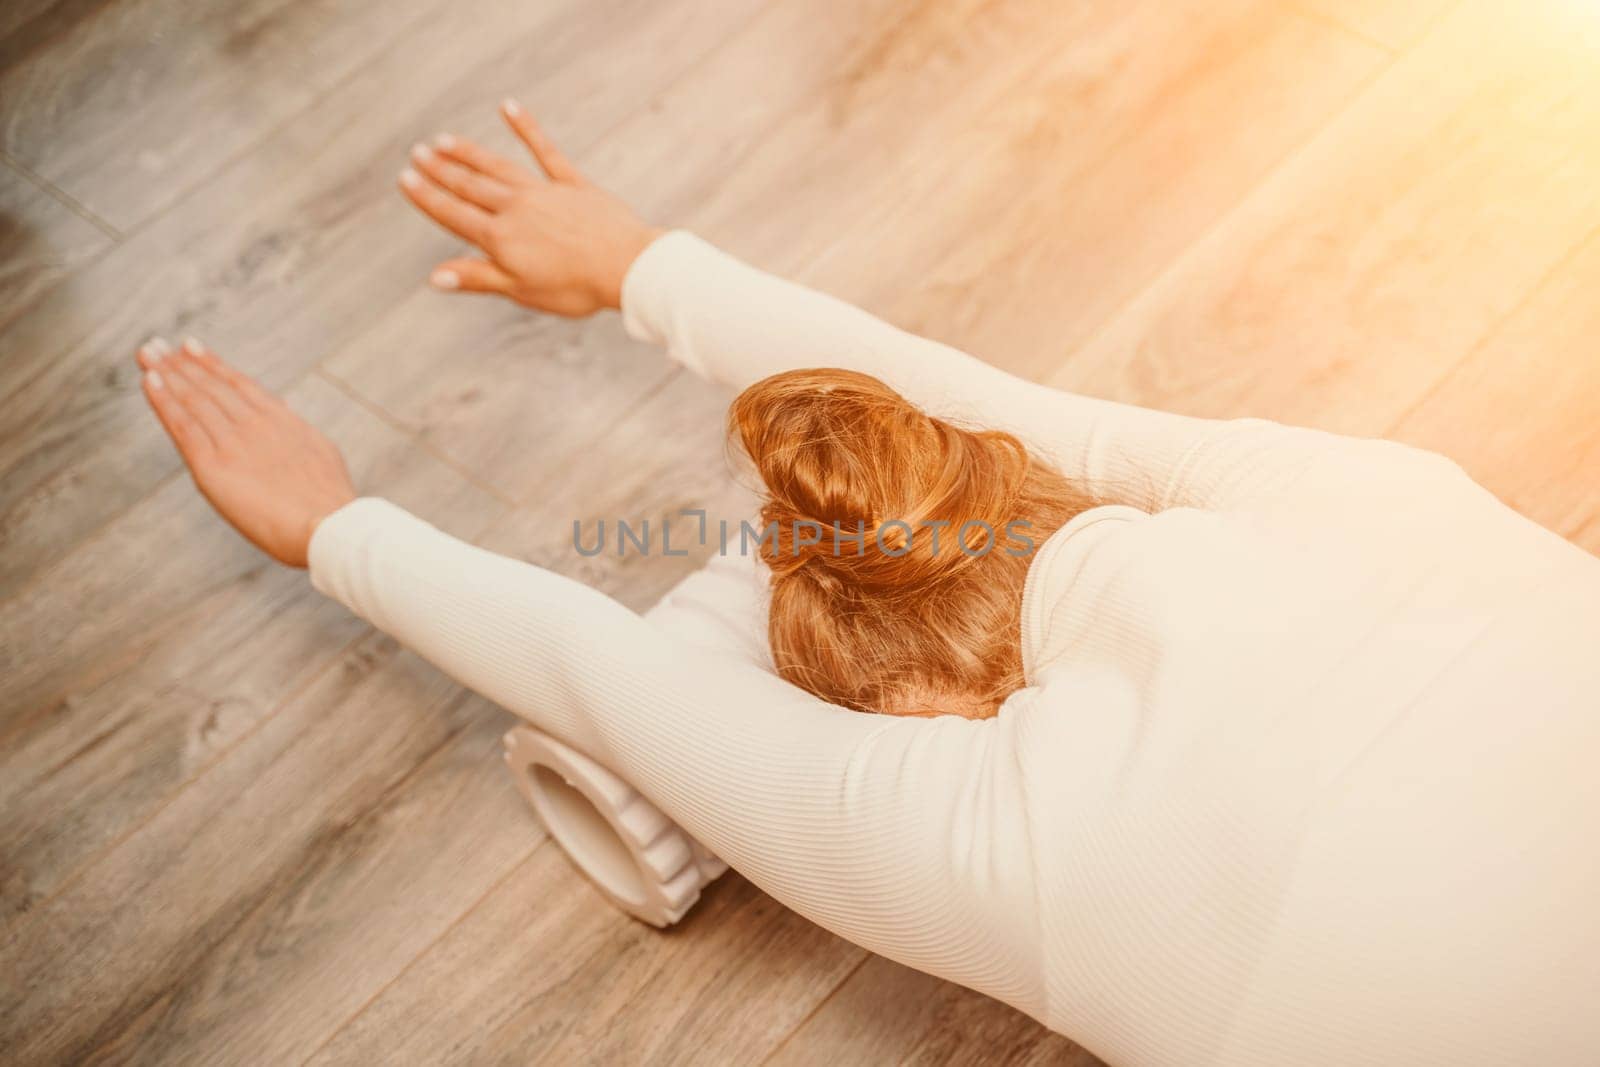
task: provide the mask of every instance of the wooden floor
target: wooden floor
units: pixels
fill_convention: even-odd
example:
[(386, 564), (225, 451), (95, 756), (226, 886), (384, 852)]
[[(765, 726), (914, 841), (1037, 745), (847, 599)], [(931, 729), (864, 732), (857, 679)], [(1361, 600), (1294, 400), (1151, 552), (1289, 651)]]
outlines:
[(694, 561), (581, 560), (565, 547), (573, 517), (665, 513), (725, 491), (716, 421), (725, 399), (624, 337), (615, 316), (577, 325), (428, 290), (426, 272), (454, 246), (405, 207), (392, 184), (412, 141), (447, 128), (509, 147), (493, 103), (515, 93), (590, 172), (661, 222), (691, 226), (736, 252), (1027, 375), (1074, 389), (1211, 416), (1250, 414), (1414, 442), (1448, 452), (1508, 502), (1594, 552), (1600, 545), (1600, 10), (1592, 0), (679, 0), (534, 0), (527, 2), (272, 0), (10, 0), (0, 12), (0, 1059), (23, 1063), (103, 1060), (178, 1063), (692, 1062), (696, 1063), (1095, 1062), (1010, 1009), (871, 956), (807, 923), (730, 874), (678, 929), (658, 934), (610, 911), (541, 835), (499, 764), (497, 738), (511, 720), (255, 554), (206, 511), (137, 394), (133, 347), (151, 334), (202, 336), (289, 397), (346, 447), (359, 481), (461, 535), (585, 578), (642, 609)]

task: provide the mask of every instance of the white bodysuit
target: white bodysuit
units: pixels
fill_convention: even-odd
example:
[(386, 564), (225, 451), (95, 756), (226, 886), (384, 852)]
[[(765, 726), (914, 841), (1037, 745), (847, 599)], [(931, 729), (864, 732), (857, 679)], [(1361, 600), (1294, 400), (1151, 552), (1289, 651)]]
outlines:
[(361, 499), (322, 522), (310, 548), (314, 584), (471, 687), (615, 769), (730, 865), (787, 905), (866, 948), (1005, 1000), (1117, 1065), (1600, 1064), (1600, 561), (1506, 509), (1447, 460), (1393, 443), (1352, 439), (1255, 420), (1204, 421), (1070, 395), (1029, 383), (739, 263), (685, 232), (656, 241), (631, 268), (622, 294), (626, 327), (703, 376), (738, 388), (789, 367), (844, 366), (880, 377), (929, 412), (1015, 433), (1107, 505), (1087, 511), (1039, 548), (1029, 572), (1022, 623), (1027, 684), (989, 721), (881, 717), (834, 708), (774, 677), (762, 659), (763, 609), (750, 562), (719, 562), (674, 594), (719, 604), (727, 635), (672, 633), (572, 580), (462, 544), (382, 500)]

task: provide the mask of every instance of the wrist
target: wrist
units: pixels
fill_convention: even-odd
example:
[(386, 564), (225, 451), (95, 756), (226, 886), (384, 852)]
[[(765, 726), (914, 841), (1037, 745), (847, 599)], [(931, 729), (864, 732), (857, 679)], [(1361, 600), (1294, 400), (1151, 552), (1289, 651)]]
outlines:
[(634, 263), (647, 248), (668, 231), (663, 228), (642, 224), (619, 244), (615, 260), (604, 273), (605, 282), (599, 295), (602, 305), (611, 310), (620, 310), (623, 284)]
[(358, 499), (354, 491), (350, 491), (332, 495), (310, 511), (303, 521), (303, 537), (298, 543), (303, 546), (298, 554), (305, 562), (298, 565), (309, 566), (310, 548), (317, 532), (328, 519)]

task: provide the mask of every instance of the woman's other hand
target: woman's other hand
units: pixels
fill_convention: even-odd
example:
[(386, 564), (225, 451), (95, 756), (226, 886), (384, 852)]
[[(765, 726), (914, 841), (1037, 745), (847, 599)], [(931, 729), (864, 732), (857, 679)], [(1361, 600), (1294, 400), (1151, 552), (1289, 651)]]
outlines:
[(411, 151), (414, 168), (401, 172), (400, 187), (410, 201), (441, 226), (481, 249), (485, 258), (467, 257), (449, 260), (436, 267), (429, 280), (440, 289), (495, 293), (536, 309), (576, 318), (620, 305), (622, 280), (634, 260), (662, 231), (646, 224), (622, 202), (589, 182), (545, 136), (531, 116), (512, 100), (502, 104), (502, 116), (537, 161), (537, 171), (511, 161), (464, 138), (446, 134)]
[(139, 349), (144, 394), (185, 461), (199, 490), (219, 513), (245, 537), (279, 562), (305, 568), (311, 536), (321, 520), (357, 496), (341, 454), (331, 441), (289, 409), (285, 403), (191, 338), (177, 351), (158, 338)]

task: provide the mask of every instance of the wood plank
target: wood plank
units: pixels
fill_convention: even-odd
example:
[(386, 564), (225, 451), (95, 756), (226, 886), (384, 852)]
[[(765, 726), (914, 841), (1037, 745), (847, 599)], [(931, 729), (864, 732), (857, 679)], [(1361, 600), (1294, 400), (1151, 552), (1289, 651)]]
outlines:
[(1091, 37), (1124, 20), (1123, 5), (1089, 4), (1066, 7), (1045, 0), (900, 2), (850, 6), (829, 24), (818, 25), (811, 5), (785, 3), (758, 21), (650, 109), (635, 115), (597, 146), (587, 163), (594, 177), (662, 222), (698, 228), (736, 253), (778, 270), (794, 272), (848, 227), (871, 224), (862, 192), (876, 189), (914, 146), (929, 144), (940, 129), (982, 113), (1035, 66), (1063, 51), (1077, 58), (1078, 37)]
[(954, 131), (947, 150), (918, 158), (887, 187), (875, 230), (850, 234), (810, 271), (815, 278), (916, 332), (938, 338), (1028, 377), (1050, 371), (1241, 200), (1270, 170), (1301, 145), (1389, 61), (1384, 53), (1274, 4), (1204, 4), (1131, 8), (1128, 22), (1082, 42), (1083, 59), (1039, 72), (984, 115), (974, 129)]
[(671, 376), (671, 366), (659, 354), (626, 338), (618, 315), (580, 321), (541, 316), (510, 303), (421, 291), (400, 303), (384, 320), (326, 361), (326, 372), (512, 500), (525, 500), (554, 473), (566, 470), (564, 460), (612, 432), (617, 419)]
[(1295, 0), (1299, 5), (1356, 33), (1397, 51), (1412, 45), (1451, 7), (1455, 0)]
[(0, 160), (0, 281), (0, 332), (30, 304), (74, 269), (112, 245), (110, 236), (4, 161)]
[[(591, 177), (664, 226), (685, 218), (708, 203), (730, 201), (729, 183), (739, 181), (750, 154), (769, 141), (787, 139), (795, 117), (814, 108), (818, 100), (839, 99), (833, 116), (840, 127), (852, 120), (849, 101), (834, 97), (840, 84), (875, 81), (896, 92), (927, 92), (927, 86), (949, 86), (956, 77), (980, 78), (993, 59), (990, 25), (1008, 25), (1039, 10), (1032, 0), (1012, 0), (985, 8), (972, 0), (863, 0), (829, 3), (822, 18), (815, 2), (775, 0), (687, 74), (625, 120), (583, 155), (581, 162)], [(965, 37), (976, 43), (972, 56), (962, 55), (943, 65), (910, 64), (890, 69), (878, 57), (897, 50), (924, 54), (952, 49), (959, 25), (973, 23)], [(797, 151), (790, 165), (807, 164)]]
[(0, 72), (16, 64), (17, 60), (57, 33), (97, 5), (98, 0), (12, 0), (0, 8)]
[(14, 1063), (112, 1059), (169, 1063), (286, 1062), (309, 1054), (488, 889), (514, 870), (540, 838), (499, 762), (498, 739), (507, 719), (383, 637), (374, 635), (359, 642), (299, 698), (277, 713), (64, 892), (13, 922), (5, 937), (6, 968), (0, 978), (0, 1042)]
[[(645, 611), (681, 579), (701, 567), (719, 547), (718, 520), (727, 519), (736, 535), (738, 521), (754, 517), (756, 498), (734, 478), (726, 457), (724, 429), (729, 394), (679, 370), (656, 391), (558, 468), (540, 468), (541, 480), (533, 484), (530, 500), (492, 530), (484, 546), (560, 573), (610, 594), (635, 611)], [(575, 549), (573, 525), (577, 522), (584, 546), (594, 545), (598, 523), (605, 522), (606, 550), (586, 556)], [(629, 541), (618, 551), (617, 520), (625, 521), (649, 546), (642, 551)], [(681, 513), (695, 508), (707, 513), (704, 544), (699, 519)]]
[(838, 988), (822, 1008), (802, 1024), (766, 1063), (775, 1067), (793, 1067), (821, 1063), (923, 1064), (942, 1063), (1060, 1064), (1064, 1067), (1096, 1067), (1102, 1061), (1017, 1011), (977, 993), (873, 955)]
[(385, 53), (298, 122), (286, 126), (157, 222), (61, 284), (0, 337), (9, 354), (0, 372), (0, 596), (14, 592), (26, 579), (146, 493), (175, 469), (169, 449), (151, 433), (136, 393), (130, 353), (148, 335), (198, 333), (279, 389), (340, 345), (358, 337), (406, 294), (423, 286), (430, 266), (455, 246), (408, 207), (392, 184), (414, 138), (442, 127), (493, 121), (493, 99), (504, 90), (530, 101), (560, 101), (572, 144), (580, 150), (722, 38), (761, 0), (715, 0), (684, 11), (634, 0), (613, 0), (605, 6), (574, 4), (556, 10), (512, 4), (493, 19), (450, 18)]
[[(187, 478), (174, 478), (105, 533), (62, 561), (44, 581), (0, 607), (0, 674), (7, 679), (0, 777), (0, 917), (35, 906), (99, 852), (142, 821), (271, 715), (293, 692), (324, 669), (367, 626), (313, 591), (305, 575), (271, 563), (217, 518)], [(290, 403), (342, 446), (358, 485), (432, 517), (458, 536), (473, 537), (505, 513), (504, 506), (322, 380), (309, 379), (289, 395)]]
[(315, 1063), (462, 1062), (636, 1063), (678, 1064), (759, 1062), (858, 962), (863, 952), (784, 909), (733, 872), (712, 885), (681, 924), (664, 933), (624, 918), (584, 883), (558, 849), (546, 846), (467, 916), (351, 1022), (313, 1059)]
[[(1002, 154), (1008, 137), (1041, 147), (1057, 115), (1090, 147), (1107, 147), (1127, 131), (1134, 115), (1162, 91), (1174, 65), (1159, 51), (1216, 19), (1263, 6), (1253, 0), (1227, 0), (1222, 5), (1017, 3), (974, 10), (951, 4), (923, 14), (918, 24), (873, 44), (768, 136), (745, 151), (733, 173), (718, 176), (717, 192), (687, 221), (748, 259), (814, 281), (822, 277), (812, 268), (814, 259), (856, 231), (877, 256), (876, 237), (929, 228), (916, 208), (932, 206), (943, 196), (962, 196), (964, 181), (986, 181), (990, 207), (1018, 184), (1017, 166), (985, 168), (989, 152)], [(868, 263), (859, 270), (879, 274)]]
[(1380, 433), (1452, 368), (1600, 218), (1600, 78), (1595, 19), (1571, 4), (1545, 3), (1510, 9), (1489, 2), (1461, 7), (1127, 308), (1050, 380), (1058, 386), (1204, 415), (1258, 415), (1356, 433)]
[(1600, 501), (1595, 492), (1595, 472), (1600, 470), (1600, 364), (1594, 356), (1600, 345), (1600, 233), (1592, 233), (1583, 245), (1544, 282), (1528, 301), (1449, 376), (1440, 388), (1392, 427), (1391, 436), (1450, 455), (1513, 508), (1600, 556)]
[(173, 203), (279, 124), (315, 107), (322, 97), (412, 29), (418, 18), (441, 6), (439, 0), (404, 0), (379, 5), (255, 0), (198, 8), (177, 0), (124, 0), (94, 6), (58, 4), (26, 29), (38, 37), (20, 45), (0, 73), (0, 147), (121, 230), (131, 229)]

